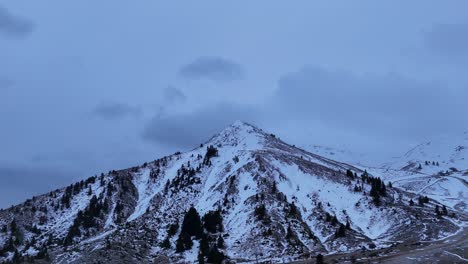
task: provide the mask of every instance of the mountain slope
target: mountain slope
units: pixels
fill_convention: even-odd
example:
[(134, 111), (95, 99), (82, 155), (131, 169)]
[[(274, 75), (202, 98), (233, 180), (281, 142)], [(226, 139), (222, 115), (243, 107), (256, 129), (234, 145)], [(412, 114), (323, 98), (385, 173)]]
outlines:
[(0, 233), (0, 261), (31, 258), (58, 263), (132, 262), (147, 263), (168, 261), (175, 262), (187, 261), (196, 263), (200, 250), (205, 260), (216, 262), (225, 257), (239, 261), (253, 261), (257, 259), (284, 259), (303, 258), (320, 253), (326, 253), (384, 246), (395, 241), (413, 241), (439, 239), (458, 230), (457, 220), (443, 215), (437, 217), (434, 212), (435, 201), (430, 201), (422, 207), (408, 205), (408, 201), (416, 196), (384, 184), (356, 167), (316, 155), (286, 144), (274, 136), (246, 123), (236, 122), (199, 147), (184, 153), (177, 153), (133, 168), (109, 172), (29, 200), (22, 204), (0, 211), (0, 226), (6, 226)]
[(372, 174), (380, 176), (387, 181), (391, 181), (395, 186), (407, 191), (420, 195), (428, 196), (456, 210), (464, 212), (468, 212), (468, 206), (467, 202), (468, 196), (468, 131), (457, 136), (439, 137), (422, 143), (411, 149), (399, 157), (387, 158), (385, 163), (377, 162), (362, 154), (357, 154), (350, 151), (320, 146), (308, 146), (307, 149), (323, 156), (335, 159), (343, 160), (352, 164), (356, 164), (361, 168), (365, 169)]
[(402, 157), (396, 158), (379, 168), (372, 171), (381, 175), (403, 189), (422, 195), (426, 195), (443, 203), (457, 210), (468, 212), (468, 206), (467, 202), (468, 196), (468, 131), (459, 136), (445, 137), (441, 137), (428, 141), (417, 146), (406, 153)]

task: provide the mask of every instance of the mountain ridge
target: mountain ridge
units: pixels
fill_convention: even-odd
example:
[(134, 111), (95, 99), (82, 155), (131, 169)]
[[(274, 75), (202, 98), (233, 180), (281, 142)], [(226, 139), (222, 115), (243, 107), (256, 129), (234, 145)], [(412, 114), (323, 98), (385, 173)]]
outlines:
[[(214, 257), (252, 262), (258, 259), (287, 259), (304, 258), (321, 253), (344, 252), (365, 248), (384, 247), (398, 240), (424, 240), (439, 239), (459, 229), (456, 218), (435, 215), (434, 208), (441, 205), (435, 201), (426, 201), (424, 207), (409, 206), (410, 199), (417, 199), (416, 195), (394, 188), (381, 180), (354, 166), (317, 155), (287, 144), (275, 136), (247, 123), (236, 121), (201, 145), (184, 153), (178, 152), (138, 166), (92, 177), (64, 188), (39, 196), (0, 212), (0, 226), (7, 226), (5, 232), (0, 233), (1, 261), (32, 258), (41, 261), (46, 253), (51, 262), (92, 263), (96, 260), (107, 262), (131, 262), (150, 263), (155, 261), (194, 262), (202, 258), (208, 261)], [(185, 225), (188, 212), (200, 215), (201, 234), (190, 236)], [(216, 229), (208, 226), (213, 216), (218, 221)]]

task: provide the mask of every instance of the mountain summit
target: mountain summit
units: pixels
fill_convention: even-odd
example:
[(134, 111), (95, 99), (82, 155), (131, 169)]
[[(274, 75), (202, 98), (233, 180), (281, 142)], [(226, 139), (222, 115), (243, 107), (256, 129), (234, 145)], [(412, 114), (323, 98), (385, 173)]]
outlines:
[(0, 211), (0, 227), (4, 227), (0, 233), (0, 262), (32, 259), (57, 263), (133, 263), (198, 262), (219, 263), (224, 260), (252, 262), (258, 260), (280, 261), (307, 258), (321, 253), (340, 252), (388, 246), (391, 241), (414, 241), (439, 239), (459, 230), (455, 220), (448, 218), (450, 210), (437, 215), (434, 211), (437, 202), (425, 198), (419, 207), (411, 205), (418, 198), (413, 194), (404, 192), (354, 166), (322, 157), (287, 144), (275, 136), (249, 124), (237, 121), (195, 149), (183, 153), (179, 152), (132, 168), (100, 174), (58, 190), (31, 199), (19, 205)]

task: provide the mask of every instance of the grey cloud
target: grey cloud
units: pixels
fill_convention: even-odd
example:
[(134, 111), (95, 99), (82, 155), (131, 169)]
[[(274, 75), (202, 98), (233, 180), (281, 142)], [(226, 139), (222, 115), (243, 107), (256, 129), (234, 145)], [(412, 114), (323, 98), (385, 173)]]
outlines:
[(194, 61), (182, 67), (179, 72), (179, 75), (184, 78), (193, 80), (204, 79), (220, 82), (226, 82), (238, 80), (242, 79), (244, 76), (244, 71), (242, 67), (238, 64), (234, 62), (224, 58), (218, 57), (199, 57)]
[(377, 75), (356, 75), (347, 71), (331, 71), (314, 67), (306, 67), (299, 71), (286, 75), (279, 80), (279, 88), (275, 96), (275, 104), (281, 111), (297, 117), (301, 117), (305, 120), (325, 122), (346, 129), (390, 135), (406, 137), (413, 135), (425, 135), (428, 130), (432, 133), (445, 132), (456, 129), (461, 130), (466, 129), (464, 120), (468, 112), (462, 100), (468, 96), (468, 92), (463, 90), (453, 90), (436, 83), (416, 81), (397, 74)]
[(0, 34), (2, 34), (13, 37), (21, 37), (27, 35), (32, 32), (33, 28), (33, 24), (29, 21), (22, 18), (17, 17), (12, 14), (4, 7), (0, 6)]
[(95, 107), (94, 111), (93, 109), (93, 114), (106, 119), (118, 119), (125, 118), (123, 117), (134, 115), (132, 116), (137, 116), (141, 114), (141, 109), (138, 107), (128, 105), (123, 103), (108, 102), (106, 103), (102, 103)]
[(466, 59), (468, 59), (468, 24), (435, 24), (430, 30), (426, 30), (423, 35), (424, 46), (434, 55), (441, 56), (451, 60), (455, 62), (466, 62)]
[(209, 139), (209, 137), (218, 132), (226, 126), (237, 120), (241, 120), (249, 122), (253, 122), (258, 116), (258, 110), (253, 107), (243, 105), (239, 105), (227, 103), (223, 103), (206, 107), (190, 113), (184, 114), (161, 117), (155, 117), (148, 123), (143, 132), (143, 138), (146, 140), (170, 146), (182, 147), (183, 148), (193, 147)]
[(77, 177), (71, 173), (54, 168), (32, 167), (22, 166), (0, 165), (0, 193), (2, 193), (2, 199), (0, 199), (0, 208), (4, 208), (29, 198), (34, 195), (38, 195), (69, 184)]
[(169, 86), (164, 89), (164, 97), (166, 101), (171, 103), (178, 102), (185, 102), (187, 98), (185, 94), (179, 89), (173, 86)]

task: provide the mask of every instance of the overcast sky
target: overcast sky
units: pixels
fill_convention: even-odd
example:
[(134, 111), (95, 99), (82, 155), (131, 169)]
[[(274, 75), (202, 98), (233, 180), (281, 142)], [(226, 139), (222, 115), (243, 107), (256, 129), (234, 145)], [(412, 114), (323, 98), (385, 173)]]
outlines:
[(468, 129), (468, 28), (468, 1), (192, 1), (84, 1), (0, 1), (0, 208), (19, 202), (29, 197), (108, 170), (128, 167), (197, 145), (234, 120), (248, 121), (274, 133), (292, 144), (333, 146), (376, 156), (385, 156), (403, 152), (416, 143), (439, 134), (458, 134)]

